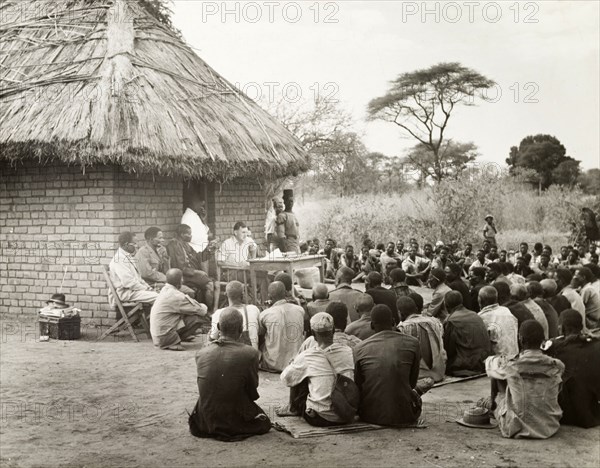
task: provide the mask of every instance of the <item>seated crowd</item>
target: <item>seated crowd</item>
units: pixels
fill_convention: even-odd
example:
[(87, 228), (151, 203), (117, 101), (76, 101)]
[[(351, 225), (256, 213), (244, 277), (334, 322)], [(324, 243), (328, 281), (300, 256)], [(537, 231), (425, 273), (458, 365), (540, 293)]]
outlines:
[[(225, 308), (214, 303), (213, 282), (204, 263), (214, 254), (219, 265), (247, 265), (247, 259), (258, 255), (244, 223), (235, 223), (233, 236), (218, 247), (212, 240), (204, 249), (192, 249), (190, 226), (178, 226), (175, 238), (164, 247), (163, 233), (157, 227), (146, 230), (146, 245), (135, 254), (135, 238), (130, 232), (120, 235), (118, 250), (110, 265), (111, 277), (121, 300), (151, 304), (150, 323), (154, 345), (163, 349), (182, 350), (181, 341), (193, 340), (198, 328), (212, 320), (209, 342), (197, 355), (199, 399), (189, 421), (192, 435), (237, 440), (269, 431), (270, 419), (258, 405), (258, 369), (279, 374), (282, 383), (289, 387), (289, 404), (278, 411), (278, 415), (299, 415), (313, 426), (332, 426), (349, 423), (348, 404), (363, 422), (389, 426), (416, 425), (422, 412), (422, 395), (447, 376), (466, 377), (487, 374), (491, 381), (491, 394), (478, 402), (479, 407), (494, 414), (504, 437), (548, 438), (563, 424), (590, 427), (600, 425), (600, 338), (600, 275), (597, 250), (593, 244), (589, 249), (565, 247), (554, 257), (550, 247), (537, 243), (530, 254), (528, 244), (522, 243), (517, 253), (499, 249), (488, 239), (476, 253), (469, 242), (460, 250), (457, 242), (419, 245), (416, 240), (376, 245), (368, 238), (357, 256), (352, 245), (338, 250), (335, 241), (329, 238), (321, 251), (317, 238), (299, 246), (302, 251), (326, 256), (326, 277), (334, 281), (333, 289), (324, 283), (315, 284), (309, 302), (295, 289), (291, 275), (280, 273), (266, 277), (268, 306), (262, 310), (248, 301), (247, 286), (239, 281), (227, 282)], [(346, 408), (342, 412), (339, 395), (333, 398), (340, 381), (346, 382)], [(429, 287), (431, 300), (423, 300), (423, 287)], [(352, 286), (358, 281), (365, 283), (365, 293)], [(358, 399), (351, 404), (353, 387)]]

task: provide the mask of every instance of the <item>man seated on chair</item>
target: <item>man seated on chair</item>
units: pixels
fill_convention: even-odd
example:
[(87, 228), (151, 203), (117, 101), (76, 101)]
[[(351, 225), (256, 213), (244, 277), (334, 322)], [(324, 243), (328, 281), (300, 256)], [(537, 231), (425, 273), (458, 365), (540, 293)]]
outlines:
[(375, 334), (357, 345), (354, 350), (355, 370), (355, 380), (359, 388), (361, 397), (358, 413), (363, 422), (390, 426), (415, 423), (421, 413), (422, 403), (419, 393), (416, 389), (419, 373), (419, 364), (421, 360), (419, 342), (416, 338), (400, 333), (394, 329), (394, 320), (391, 310), (385, 305), (379, 305), (374, 307), (371, 313), (371, 325)]
[[(171, 268), (169, 255), (164, 245), (164, 238), (162, 230), (157, 227), (149, 227), (144, 234), (146, 244), (139, 249), (135, 256), (138, 268), (143, 280), (159, 291), (166, 282), (166, 272)], [(194, 290), (182, 284), (181, 291), (193, 297), (196, 294)]]
[[(207, 315), (207, 307), (191, 298), (180, 291), (183, 276), (180, 269), (169, 269), (166, 275), (166, 284), (162, 289), (152, 307), (150, 315), (150, 330), (154, 345), (163, 349), (179, 351), (185, 350), (180, 344), (181, 341), (191, 341), (196, 331), (207, 320), (202, 318)], [(177, 328), (180, 321), (184, 323), (183, 327)]]
[(254, 435), (266, 434), (270, 429), (271, 422), (266, 414), (255, 402), (259, 397), (258, 391), (259, 379), (258, 372), (259, 352), (251, 347), (240, 342), (243, 329), (243, 316), (237, 309), (225, 308), (221, 313), (218, 325), (220, 338), (201, 349), (196, 355), (197, 377), (199, 396), (196, 406), (189, 418), (190, 431), (193, 436), (204, 438), (214, 438), (225, 441), (238, 441)]
[(246, 224), (241, 221), (237, 221), (233, 227), (233, 235), (222, 242), (217, 252), (216, 258), (219, 265), (223, 267), (249, 267), (248, 260), (256, 258), (257, 249), (257, 245), (249, 236), (249, 230)]
[(176, 228), (175, 235), (166, 248), (170, 258), (171, 267), (180, 269), (183, 274), (183, 284), (188, 287), (197, 290), (196, 298), (199, 302), (203, 302), (207, 307), (212, 308), (214, 300), (214, 283), (206, 272), (202, 271), (202, 262), (208, 260), (212, 247), (210, 243), (204, 251), (197, 253), (192, 247), (190, 243), (192, 236), (191, 228), (185, 224), (181, 224)]
[[(136, 260), (134, 256), (136, 248), (135, 234), (128, 232), (124, 232), (120, 234), (118, 239), (119, 247), (109, 265), (110, 277), (119, 298), (122, 302), (133, 302), (138, 303), (151, 304), (156, 300), (158, 293), (142, 279), (138, 269)], [(109, 301), (114, 308), (117, 304), (109, 291)]]
[(295, 415), (302, 416), (311, 425), (321, 427), (333, 426), (343, 424), (342, 420), (334, 410), (332, 402), (332, 391), (337, 373), (352, 379), (354, 378), (354, 367), (352, 350), (348, 347), (334, 342), (334, 320), (330, 315), (321, 311), (311, 318), (310, 323), (317, 345), (300, 352), (283, 371), (280, 377), (282, 382), (290, 388), (290, 402), (289, 407), (278, 411), (277, 415)]

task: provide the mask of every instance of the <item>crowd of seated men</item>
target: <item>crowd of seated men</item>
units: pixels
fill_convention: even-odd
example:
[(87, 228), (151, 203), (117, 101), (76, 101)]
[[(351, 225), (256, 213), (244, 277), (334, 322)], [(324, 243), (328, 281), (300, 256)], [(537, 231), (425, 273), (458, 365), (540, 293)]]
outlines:
[[(360, 396), (355, 416), (366, 422), (392, 426), (415, 424), (421, 415), (422, 395), (447, 376), (475, 376), (486, 372), (491, 382), (490, 395), (481, 399), (478, 406), (494, 415), (504, 437), (547, 438), (556, 433), (562, 423), (588, 427), (600, 425), (599, 327), (600, 313), (598, 256), (594, 245), (587, 252), (565, 246), (555, 258), (549, 246), (522, 244), (518, 253), (506, 252), (487, 241), (474, 253), (472, 244), (425, 244), (422, 250), (413, 238), (405, 250), (403, 242), (376, 245), (368, 239), (357, 257), (352, 246), (337, 251), (335, 241), (328, 239), (322, 251), (315, 239), (300, 248), (309, 253), (322, 253), (327, 261), (327, 274), (335, 285), (316, 284), (308, 301), (294, 291), (293, 278), (282, 272), (267, 286), (268, 306), (262, 310), (244, 301), (246, 285), (234, 280), (227, 284), (224, 308), (210, 303), (213, 280), (202, 267), (213, 253), (221, 264), (243, 265), (256, 254), (256, 244), (249, 239), (245, 223), (235, 223), (233, 236), (219, 245), (208, 243), (203, 250), (190, 248), (190, 227), (179, 225), (175, 238), (165, 245), (161, 230), (152, 227), (146, 231), (146, 244), (136, 253), (135, 236), (123, 232), (109, 269), (120, 300), (147, 303), (151, 308), (151, 330), (154, 344), (161, 349), (183, 350), (182, 343), (193, 338), (201, 324), (212, 320), (210, 343), (197, 354), (199, 400), (190, 419), (190, 429), (195, 436), (235, 440), (269, 431), (270, 419), (258, 405), (258, 370), (281, 374), (281, 382), (289, 388), (289, 403), (277, 414), (302, 416), (310, 425), (329, 426), (347, 423), (337, 412), (331, 393), (338, 375), (354, 381)], [(417, 292), (424, 287), (430, 288), (430, 301)], [(364, 281), (365, 293), (352, 286)], [(545, 388), (542, 396), (533, 389)], [(519, 410), (526, 404), (528, 412)]]

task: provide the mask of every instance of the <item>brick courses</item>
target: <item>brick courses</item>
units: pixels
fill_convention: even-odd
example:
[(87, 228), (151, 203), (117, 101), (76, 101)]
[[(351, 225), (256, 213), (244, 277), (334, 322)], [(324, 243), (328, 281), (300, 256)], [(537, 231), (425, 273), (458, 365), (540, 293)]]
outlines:
[[(108, 264), (114, 253), (118, 234), (126, 229), (135, 232), (141, 246), (146, 227), (161, 226), (167, 238), (171, 238), (182, 213), (183, 182), (178, 179), (148, 175), (138, 176), (125, 173), (117, 166), (103, 166), (88, 168), (52, 163), (42, 166), (33, 160), (14, 168), (0, 161), (0, 313), (3, 317), (30, 320), (48, 297), (62, 287), (68, 301), (77, 305), (82, 311), (82, 320), (100, 325), (114, 324), (115, 313), (108, 308), (106, 287), (101, 265)], [(230, 235), (233, 224), (239, 220), (247, 221), (256, 240), (262, 240), (266, 210), (264, 193), (259, 184), (252, 181), (234, 181), (226, 185), (208, 184), (209, 225), (221, 240)]]

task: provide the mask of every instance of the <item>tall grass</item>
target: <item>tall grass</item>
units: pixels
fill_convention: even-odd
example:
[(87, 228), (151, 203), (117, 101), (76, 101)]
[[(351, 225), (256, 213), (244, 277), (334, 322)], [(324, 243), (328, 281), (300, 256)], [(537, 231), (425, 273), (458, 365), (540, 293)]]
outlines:
[(477, 245), (481, 244), (485, 213), (494, 214), (499, 232), (497, 239), (500, 246), (509, 249), (517, 249), (520, 242), (540, 242), (549, 244), (555, 249), (566, 243), (570, 234), (569, 222), (578, 220), (580, 208), (590, 202), (576, 189), (551, 188), (541, 195), (525, 186), (512, 182), (508, 179), (453, 181), (435, 188), (430, 187), (401, 194), (380, 195), (370, 194), (356, 196), (313, 199), (306, 197), (304, 203), (298, 203), (295, 208), (300, 223), (302, 239), (317, 237), (323, 242), (326, 237), (337, 239), (338, 245), (353, 244), (356, 248), (361, 244), (363, 236), (367, 233), (376, 243), (416, 237), (421, 243), (441, 240), (447, 242), (455, 239), (462, 243), (469, 241)]

